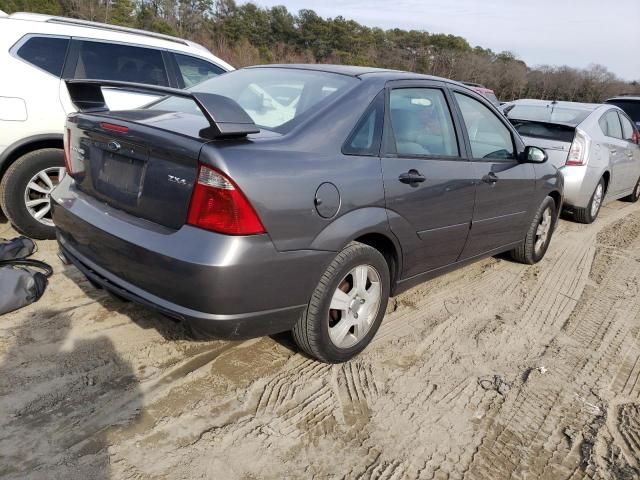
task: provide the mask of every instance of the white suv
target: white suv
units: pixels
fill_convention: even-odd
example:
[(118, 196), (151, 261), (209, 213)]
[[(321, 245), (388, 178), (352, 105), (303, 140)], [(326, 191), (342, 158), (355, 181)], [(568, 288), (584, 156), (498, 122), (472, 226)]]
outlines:
[[(7, 15), (0, 11), (0, 120), (0, 208), (18, 231), (35, 238), (53, 238), (55, 233), (50, 214), (49, 193), (64, 173), (63, 148), (63, 131), (66, 115), (74, 111), (63, 79), (91, 79), (114, 80), (182, 88), (186, 88), (233, 68), (196, 43), (168, 36), (127, 28), (66, 18), (26, 13)], [(158, 97), (105, 88), (103, 93), (110, 109), (135, 108), (148, 103)]]

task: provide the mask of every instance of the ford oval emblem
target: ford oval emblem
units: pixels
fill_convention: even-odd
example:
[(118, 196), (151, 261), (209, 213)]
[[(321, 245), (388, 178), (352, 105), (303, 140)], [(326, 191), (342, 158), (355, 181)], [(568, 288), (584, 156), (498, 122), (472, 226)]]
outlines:
[(107, 145), (107, 146), (110, 151), (115, 151), (113, 152), (120, 150), (121, 146), (117, 141), (110, 141)]

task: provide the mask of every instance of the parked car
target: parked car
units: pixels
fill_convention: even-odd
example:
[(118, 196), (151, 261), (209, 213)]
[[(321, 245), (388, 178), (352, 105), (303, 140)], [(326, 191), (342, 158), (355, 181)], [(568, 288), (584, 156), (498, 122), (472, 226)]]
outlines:
[[(197, 44), (169, 36), (109, 25), (66, 18), (25, 13), (0, 16), (0, 63), (2, 70), (0, 83), (0, 208), (18, 231), (35, 238), (54, 238), (55, 232), (51, 218), (49, 194), (64, 173), (63, 146), (63, 133), (66, 115), (75, 110), (62, 79), (80, 79), (93, 78), (126, 81), (179, 88), (189, 87), (233, 68)], [(159, 96), (120, 90), (106, 90), (105, 95), (110, 108), (133, 108), (153, 101)]]
[[(389, 297), (429, 278), (489, 255), (509, 251), (517, 261), (532, 264), (542, 259), (548, 247), (562, 200), (562, 177), (540, 148), (526, 147), (513, 127), (486, 99), (458, 82), (416, 74), (349, 66), (303, 65), (250, 67), (211, 79), (187, 92), (156, 87), (152, 90), (169, 96), (146, 109), (126, 111), (96, 111), (101, 87), (114, 83), (67, 82), (78, 108), (94, 110), (69, 116), (67, 124), (67, 174), (52, 194), (53, 212), (62, 257), (72, 263), (96, 285), (190, 323), (196, 329), (227, 337), (261, 336), (291, 329), (300, 349), (325, 362), (346, 361), (365, 348), (381, 324)], [(285, 111), (262, 93), (285, 83), (288, 87), (286, 106), (297, 105)], [(298, 98), (290, 99), (292, 87), (297, 86)]]
[(460, 82), (462, 83), (481, 95), (488, 99), (494, 106), (499, 107), (501, 103), (496, 96), (493, 90), (490, 89), (481, 84), (469, 82)]
[(631, 119), (635, 123), (636, 127), (640, 129), (640, 95), (627, 94), (629, 95), (622, 95), (608, 99), (605, 103), (614, 105), (622, 109)]
[(527, 144), (536, 144), (545, 148), (549, 156), (549, 162), (559, 168), (564, 177), (564, 204), (578, 222), (590, 223), (595, 220), (603, 203), (625, 197), (634, 203), (640, 196), (640, 148), (638, 144), (638, 131), (626, 113), (612, 105), (522, 99), (503, 105), (503, 110)]

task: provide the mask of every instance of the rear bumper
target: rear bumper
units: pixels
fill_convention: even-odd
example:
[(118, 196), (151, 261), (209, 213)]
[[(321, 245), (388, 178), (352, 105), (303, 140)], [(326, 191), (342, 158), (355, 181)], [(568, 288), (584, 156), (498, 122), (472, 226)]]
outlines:
[(602, 175), (599, 169), (586, 166), (565, 166), (559, 169), (563, 175), (564, 181), (564, 202), (566, 207), (574, 207), (587, 208), (596, 186)]
[(187, 226), (173, 232), (113, 209), (75, 190), (70, 180), (64, 180), (52, 194), (53, 216), (62, 253), (93, 282), (119, 295), (178, 319), (194, 323), (199, 329), (221, 337), (235, 338), (260, 336), (289, 330), (304, 309), (322, 273), (336, 253), (310, 250), (287, 252), (278, 252), (267, 235), (240, 237), (225, 236)]

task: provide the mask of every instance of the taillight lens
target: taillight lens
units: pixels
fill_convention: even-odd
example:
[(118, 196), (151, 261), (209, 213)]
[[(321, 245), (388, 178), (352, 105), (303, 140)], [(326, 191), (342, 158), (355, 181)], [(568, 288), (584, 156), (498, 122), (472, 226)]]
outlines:
[(572, 142), (566, 162), (566, 165), (573, 165), (577, 166), (581, 165), (585, 165), (588, 155), (588, 139), (585, 134), (577, 130)]
[(70, 137), (71, 133), (69, 128), (66, 128), (64, 134), (63, 140), (64, 146), (64, 157), (65, 167), (68, 174), (73, 174), (72, 170), (70, 152), (70, 145), (71, 139)]
[(200, 165), (197, 179), (192, 196), (188, 214), (187, 223), (194, 226), (224, 234), (233, 235), (250, 235), (264, 233), (265, 230), (257, 214), (247, 199), (237, 186), (228, 178), (221, 173), (203, 165)]
[(640, 144), (640, 133), (638, 130), (634, 130), (632, 137), (632, 139), (631, 139), (633, 143)]

